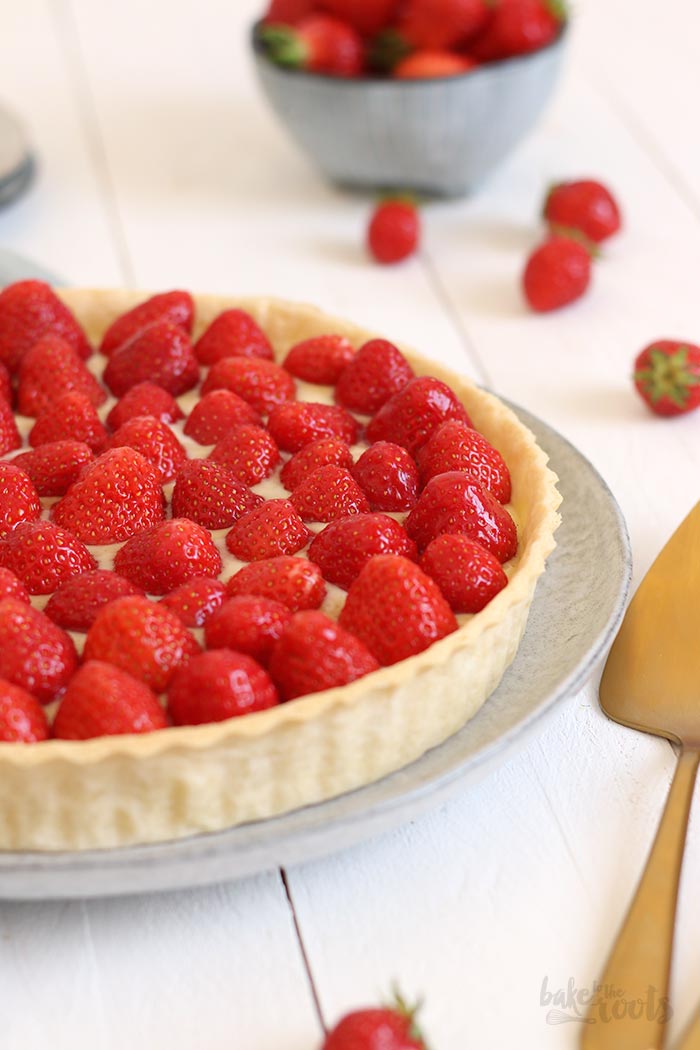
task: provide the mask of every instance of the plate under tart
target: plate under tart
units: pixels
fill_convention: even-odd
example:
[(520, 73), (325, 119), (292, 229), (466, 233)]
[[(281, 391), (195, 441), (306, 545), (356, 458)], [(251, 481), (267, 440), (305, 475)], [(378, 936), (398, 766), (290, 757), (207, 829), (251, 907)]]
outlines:
[(304, 862), (338, 851), (384, 832), (423, 813), (479, 779), (524, 743), (558, 701), (579, 690), (608, 650), (622, 617), (631, 580), (631, 551), (625, 522), (615, 499), (592, 465), (558, 433), (520, 408), (511, 405), (550, 457), (550, 466), (558, 474), (563, 503), (556, 548), (539, 583), (524, 636), (514, 662), (480, 712), (452, 737), (397, 773), (345, 795), (271, 819), (240, 825), (231, 829), (158, 844), (106, 850), (47, 853), (0, 853), (0, 899), (64, 899), (168, 890), (244, 877), (281, 865)]

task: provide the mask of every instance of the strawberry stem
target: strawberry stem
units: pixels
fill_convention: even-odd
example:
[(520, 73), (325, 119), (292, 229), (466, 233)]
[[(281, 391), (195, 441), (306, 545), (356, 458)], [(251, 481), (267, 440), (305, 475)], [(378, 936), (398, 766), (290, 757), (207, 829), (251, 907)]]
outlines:
[(647, 367), (635, 370), (634, 379), (643, 386), (653, 405), (665, 398), (680, 408), (685, 408), (692, 388), (700, 385), (700, 375), (689, 366), (688, 359), (689, 347), (681, 346), (674, 354), (666, 354), (652, 346), (649, 352), (649, 362)]
[(561, 237), (575, 241), (584, 247), (592, 258), (596, 259), (601, 256), (601, 249), (592, 241), (579, 229), (558, 224), (550, 224), (550, 231), (553, 236)]
[(409, 1037), (425, 1050), (429, 1050), (428, 1046), (421, 1030), (417, 1023), (416, 1018), (423, 1005), (423, 1001), (420, 997), (412, 1006), (408, 1003), (395, 983), (392, 988), (392, 998), (388, 1004), (388, 1008), (394, 1010), (397, 1014), (406, 1019), (409, 1023)]
[(288, 68), (302, 68), (307, 58), (307, 48), (300, 34), (290, 27), (273, 24), (262, 27), (259, 31), (259, 38), (265, 49), (267, 56), (276, 64)]

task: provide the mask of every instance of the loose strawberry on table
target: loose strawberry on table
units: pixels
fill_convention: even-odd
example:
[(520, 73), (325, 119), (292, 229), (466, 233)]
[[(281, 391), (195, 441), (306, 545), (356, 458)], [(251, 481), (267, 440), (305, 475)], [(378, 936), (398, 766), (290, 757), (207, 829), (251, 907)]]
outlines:
[(187, 291), (176, 290), (155, 295), (122, 314), (108, 327), (103, 336), (100, 347), (101, 352), (107, 356), (142, 332), (146, 328), (158, 323), (168, 323), (179, 327), (189, 335), (192, 330), (194, 314), (194, 304), (191, 296)]
[(265, 429), (254, 424), (238, 424), (230, 429), (218, 442), (207, 458), (213, 461), (219, 463), (245, 484), (251, 487), (269, 477), (274, 471), (280, 460), (279, 450), (271, 434)]
[(218, 361), (230, 356), (266, 359), (272, 361), (274, 356), (272, 347), (266, 335), (250, 314), (240, 309), (230, 309), (224, 311), (217, 316), (195, 344), (194, 350), (198, 360), (205, 365), (212, 365)]
[(29, 444), (34, 447), (61, 441), (76, 441), (88, 446), (94, 454), (104, 450), (108, 435), (91, 401), (85, 394), (74, 391), (58, 396), (38, 417), (28, 436)]
[(49, 724), (44, 709), (36, 699), (25, 690), (0, 677), (0, 741), (16, 743), (33, 743), (45, 740), (49, 737)]
[(266, 501), (240, 518), (226, 536), (226, 548), (240, 560), (250, 562), (272, 558), (281, 555), (292, 555), (307, 545), (312, 535), (297, 512), (293, 503), (284, 499), (275, 499)]
[(142, 594), (144, 590), (122, 576), (108, 570), (94, 569), (69, 578), (62, 582), (51, 596), (44, 610), (45, 614), (57, 625), (68, 631), (85, 632), (90, 628), (100, 610), (110, 602), (124, 596)]
[(229, 528), (242, 516), (263, 503), (262, 497), (253, 492), (224, 466), (211, 460), (190, 460), (180, 469), (173, 490), (171, 504), (173, 517), (188, 518), (209, 529)]
[(700, 407), (700, 347), (692, 343), (674, 340), (659, 340), (643, 349), (634, 362), (634, 381), (637, 391), (650, 409), (657, 415), (669, 417), (685, 414)]
[(333, 437), (320, 438), (310, 442), (293, 455), (283, 466), (280, 473), (280, 479), (282, 483), (289, 491), (293, 491), (311, 474), (320, 467), (330, 464), (347, 469), (352, 468), (353, 462), (351, 450), (345, 442)]
[(318, 608), (323, 602), (326, 592), (325, 582), (318, 566), (302, 558), (284, 555), (246, 565), (231, 577), (226, 584), (228, 595), (232, 597), (244, 594), (256, 595), (278, 601), (293, 612)]
[(206, 645), (208, 649), (228, 648), (246, 654), (265, 666), (268, 662), (274, 646), (281, 636), (290, 620), (292, 615), (289, 609), (279, 601), (254, 595), (241, 594), (226, 601), (208, 620), (205, 627)]
[(64, 580), (97, 567), (96, 560), (81, 541), (65, 529), (46, 521), (37, 520), (22, 522), (0, 539), (0, 565), (11, 570), (22, 582), (31, 595), (52, 594)]
[(226, 599), (226, 588), (220, 581), (212, 577), (200, 576), (192, 578), (161, 598), (161, 603), (178, 617), (186, 627), (202, 627), (220, 607)]
[(326, 1035), (321, 1050), (428, 1050), (417, 1022), (418, 1007), (409, 1007), (397, 992), (394, 1002), (385, 1006), (360, 1009), (347, 1014)]
[(273, 649), (269, 665), (270, 675), (277, 685), (284, 700), (289, 701), (301, 696), (350, 683), (379, 668), (379, 664), (363, 642), (324, 614), (317, 611), (305, 611), (294, 614)]
[(164, 595), (196, 576), (218, 576), (222, 568), (221, 557), (208, 529), (187, 518), (173, 518), (132, 536), (119, 550), (114, 559), (114, 568), (117, 573), (124, 576), (137, 586), (152, 595)]
[(37, 519), (41, 513), (41, 504), (37, 490), (31, 478), (14, 462), (0, 462), (0, 539), (8, 534), (20, 523)]
[(547, 195), (543, 210), (544, 218), (553, 230), (560, 228), (576, 229), (590, 241), (600, 243), (616, 233), (621, 227), (621, 219), (620, 210), (616, 200), (608, 188), (596, 180), (586, 179), (559, 183), (552, 186)]
[(393, 264), (404, 260), (413, 254), (419, 245), (421, 230), (420, 218), (416, 204), (406, 200), (395, 199), (382, 201), (371, 213), (367, 234), (367, 243), (370, 254), (380, 264)]
[(262, 421), (260, 413), (253, 406), (231, 391), (224, 389), (216, 389), (204, 395), (193, 408), (184, 424), (184, 433), (200, 444), (205, 445), (214, 445), (226, 436), (233, 427), (245, 424), (261, 425)]
[(413, 369), (399, 349), (387, 340), (373, 339), (364, 344), (340, 375), (335, 392), (336, 401), (349, 410), (368, 415), (374, 414), (395, 394), (405, 387), (414, 376)]
[(168, 726), (168, 719), (156, 696), (148, 686), (112, 664), (93, 659), (85, 661), (70, 681), (58, 707), (53, 726), (53, 735), (59, 739), (82, 740), (101, 736), (151, 732)]
[(12, 598), (5, 598), (0, 601), (0, 677), (27, 691), (42, 703), (48, 703), (65, 688), (77, 668), (78, 658), (74, 643), (68, 634), (57, 626), (43, 613), (27, 605), (24, 601)]
[(407, 534), (402, 525), (394, 519), (383, 513), (366, 513), (342, 518), (332, 522), (316, 535), (309, 548), (308, 558), (318, 564), (326, 581), (347, 590), (370, 559), (380, 554), (397, 554), (416, 561), (417, 551), (415, 543)]
[(572, 235), (557, 233), (552, 235), (529, 256), (523, 273), (522, 282), (525, 298), (532, 309), (538, 312), (549, 312), (570, 304), (583, 296), (591, 282), (592, 265), (590, 248)]
[(196, 724), (215, 722), (267, 709), (279, 703), (278, 691), (267, 672), (252, 657), (226, 649), (216, 649), (197, 655), (174, 673), (168, 688), (168, 711), (175, 725)]
[(35, 280), (24, 280), (7, 286), (0, 293), (0, 360), (12, 373), (16, 371), (25, 353), (48, 333), (67, 342), (79, 357), (88, 358), (92, 350), (80, 326), (70, 311), (46, 283)]
[(63, 440), (43, 444), (33, 450), (21, 453), (12, 459), (12, 464), (22, 470), (32, 481), (39, 496), (46, 497), (59, 497), (65, 494), (70, 486), (76, 481), (84, 466), (94, 459), (92, 451), (87, 445), (79, 441)]

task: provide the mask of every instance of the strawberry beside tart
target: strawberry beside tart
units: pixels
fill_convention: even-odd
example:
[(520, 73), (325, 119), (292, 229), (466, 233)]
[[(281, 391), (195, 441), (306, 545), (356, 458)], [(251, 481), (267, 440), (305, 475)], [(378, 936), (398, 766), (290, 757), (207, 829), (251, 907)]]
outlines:
[(277, 815), (365, 785), (411, 762), (458, 730), (486, 701), (515, 655), (558, 523), (556, 480), (533, 436), (499, 400), (434, 363), (307, 306), (266, 298), (234, 299), (169, 292), (150, 297), (128, 291), (52, 290), (38, 282), (23, 282), (0, 291), (0, 849), (47, 850), (102, 848), (171, 839)]

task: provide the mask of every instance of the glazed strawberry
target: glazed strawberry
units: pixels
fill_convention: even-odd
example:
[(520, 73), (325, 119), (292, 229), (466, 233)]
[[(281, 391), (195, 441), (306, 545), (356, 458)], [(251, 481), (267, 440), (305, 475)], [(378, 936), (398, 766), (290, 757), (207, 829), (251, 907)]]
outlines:
[(262, 21), (267, 24), (295, 25), (314, 9), (316, 0), (271, 0)]
[(44, 611), (53, 622), (67, 631), (85, 631), (89, 629), (101, 608), (117, 598), (143, 593), (143, 589), (136, 586), (122, 576), (107, 570), (94, 569), (64, 580), (50, 597)]
[(48, 739), (49, 735), (49, 725), (44, 710), (39, 702), (25, 690), (4, 679), (0, 679), (0, 742), (12, 742), (33, 743)]
[(368, 249), (375, 260), (383, 264), (394, 264), (414, 254), (418, 246), (420, 238), (420, 218), (417, 208), (413, 203), (403, 200), (385, 200), (376, 206), (370, 218), (367, 234)]
[(212, 577), (198, 576), (189, 580), (172, 591), (161, 599), (161, 603), (178, 617), (185, 627), (202, 627), (220, 607), (226, 599), (226, 590), (223, 584)]
[(448, 472), (437, 476), (428, 482), (417, 503), (405, 521), (406, 532), (417, 542), (419, 550), (423, 551), (435, 537), (444, 533), (462, 534), (482, 544), (503, 563), (514, 557), (517, 551), (517, 532), (515, 524), (507, 510), (480, 485), (461, 472)]
[(420, 50), (412, 53), (398, 63), (393, 70), (393, 76), (398, 79), (429, 79), (461, 75), (470, 71), (477, 67), (476, 61), (468, 56), (442, 50)]
[(75, 391), (58, 396), (38, 417), (29, 434), (28, 440), (32, 448), (61, 441), (74, 441), (87, 445), (94, 454), (103, 450), (107, 439), (107, 433), (91, 401), (83, 394)]
[(100, 610), (87, 634), (82, 660), (100, 660), (114, 665), (150, 687), (157, 694), (164, 691), (176, 669), (200, 651), (198, 644), (176, 615), (159, 603), (155, 603), (144, 597), (137, 595), (115, 599)]
[(12, 410), (6, 401), (0, 399), (0, 455), (3, 455), (21, 446), (22, 442), (15, 420)]
[(456, 613), (478, 613), (508, 584), (508, 579), (498, 559), (481, 544), (462, 535), (442, 534), (431, 541), (420, 560), (420, 566), (437, 584), (452, 609)]
[(471, 54), (480, 61), (488, 62), (528, 53), (546, 46), (557, 37), (566, 19), (566, 10), (563, 0), (498, 0), (493, 9), (492, 15), (484, 31), (470, 47)]
[(367, 563), (349, 589), (346, 601), (339, 618), (340, 625), (363, 642), (381, 665), (391, 665), (418, 653), (457, 629), (457, 621), (436, 584), (412, 561), (404, 557), (390, 554), (376, 556)]
[(7, 598), (0, 601), (0, 677), (25, 690), (42, 703), (48, 703), (66, 686), (79, 663), (74, 644), (69, 635), (54, 624), (41, 612), (16, 599)]
[(578, 180), (556, 184), (550, 189), (545, 202), (543, 214), (551, 228), (565, 228), (579, 230), (589, 241), (600, 243), (620, 230), (621, 224), (620, 210), (615, 199), (607, 187), (595, 180)]
[(192, 330), (194, 307), (192, 298), (188, 292), (177, 290), (155, 295), (120, 316), (108, 327), (103, 336), (100, 348), (101, 352), (107, 356), (142, 332), (146, 328), (158, 323), (168, 323), (182, 329), (185, 333), (190, 334)]
[(581, 241), (561, 234), (551, 236), (528, 257), (523, 276), (523, 290), (530, 307), (537, 312), (547, 312), (558, 309), (580, 298), (587, 290), (591, 280), (591, 252)]
[(441, 423), (454, 418), (470, 425), (468, 415), (454, 393), (447, 385), (432, 377), (413, 378), (405, 387), (387, 401), (369, 423), (366, 432), (368, 440), (372, 443), (379, 441), (388, 441), (405, 447), (411, 455), (415, 455)]
[(334, 437), (350, 445), (358, 439), (359, 427), (356, 420), (343, 407), (310, 402), (290, 401), (273, 409), (270, 414), (268, 425), (271, 434), (280, 448), (290, 452), (296, 452), (311, 442), (323, 437)]
[(0, 565), (11, 570), (22, 582), (31, 595), (51, 594), (63, 580), (89, 570), (96, 568), (96, 561), (82, 542), (65, 529), (59, 527), (50, 522), (37, 520), (22, 522), (0, 540)]
[(67, 440), (44, 444), (34, 450), (17, 455), (12, 462), (30, 477), (40, 497), (55, 497), (64, 495), (68, 489), (78, 477), (84, 466), (93, 460), (93, 453), (87, 445), (79, 441)]
[(369, 513), (342, 518), (328, 524), (313, 540), (309, 548), (308, 558), (318, 564), (326, 581), (347, 590), (370, 559), (380, 554), (392, 554), (401, 555), (414, 561), (418, 558), (416, 545), (399, 522), (385, 514)]
[(103, 736), (150, 732), (168, 727), (168, 719), (156, 696), (148, 686), (112, 664), (94, 659), (85, 662), (70, 681), (56, 713), (53, 726), (53, 736), (60, 739), (83, 740)]
[(23, 354), (18, 373), (17, 409), (20, 414), (37, 417), (50, 408), (58, 396), (72, 392), (82, 394), (96, 407), (106, 400), (106, 393), (67, 341), (49, 332)]
[(364, 37), (370, 37), (389, 24), (398, 6), (399, 0), (323, 0), (322, 5), (323, 9), (338, 18), (350, 24)]
[(310, 383), (325, 385), (334, 385), (345, 367), (354, 356), (353, 346), (348, 339), (339, 335), (329, 334), (310, 338), (299, 343), (291, 348), (284, 359), (283, 366), (291, 374), (300, 379)]
[(368, 415), (374, 414), (396, 393), (405, 387), (414, 376), (413, 370), (404, 356), (392, 343), (382, 339), (373, 339), (362, 346), (340, 376), (336, 388), (336, 401), (347, 409)]
[(15, 574), (8, 569), (0, 567), (0, 600), (7, 598), (14, 598), (30, 605), (30, 598), (27, 590)]
[(149, 528), (163, 519), (164, 514), (162, 490), (157, 472), (150, 462), (138, 452), (130, 448), (119, 448), (106, 451), (86, 466), (59, 502), (52, 509), (52, 519), (87, 544), (108, 544), (121, 542), (138, 532)]
[(233, 428), (243, 424), (261, 425), (261, 417), (258, 411), (236, 394), (226, 389), (216, 389), (201, 398), (193, 408), (184, 426), (184, 433), (202, 445), (215, 445)]
[(452, 471), (462, 471), (473, 480), (478, 482), (501, 503), (509, 503), (511, 498), (511, 482), (510, 473), (502, 456), (479, 432), (457, 420), (450, 420), (436, 429), (428, 441), (418, 452), (417, 461), (423, 486), (435, 476)]
[(136, 416), (126, 421), (107, 442), (107, 448), (130, 447), (138, 451), (153, 464), (163, 484), (172, 480), (186, 460), (186, 452), (169, 426), (151, 416)]
[(166, 390), (152, 382), (144, 381), (130, 388), (127, 392), (112, 408), (107, 416), (107, 425), (111, 430), (115, 431), (130, 419), (136, 416), (148, 415), (168, 424), (183, 418), (183, 413), (175, 399)]
[(404, 447), (388, 442), (378, 441), (363, 452), (352, 470), (352, 474), (368, 499), (372, 510), (396, 512), (409, 509), (416, 503), (419, 485), (418, 469), (413, 459)]
[(406, 0), (397, 23), (398, 30), (415, 49), (448, 50), (460, 47), (467, 43), (486, 26), (490, 18), (491, 4), (488, 0)]
[(0, 361), (14, 374), (24, 354), (47, 333), (65, 340), (79, 357), (86, 358), (92, 353), (91, 348), (82, 330), (70, 311), (59, 299), (46, 283), (34, 280), (23, 280), (7, 286), (0, 293)]
[(255, 485), (271, 475), (280, 460), (279, 451), (274, 440), (267, 430), (252, 424), (242, 424), (236, 426), (218, 442), (209, 455), (209, 459), (222, 465), (243, 483), (250, 486)]
[(246, 594), (256, 595), (280, 602), (293, 612), (309, 609), (318, 608), (323, 602), (326, 592), (325, 584), (319, 567), (303, 558), (291, 556), (280, 556), (274, 558), (249, 564), (242, 568), (229, 579), (226, 585), (228, 596), (233, 597)]
[(12, 405), (13, 396), (10, 373), (9, 372), (5, 365), (0, 362), (0, 400), (4, 400), (7, 404)]
[(336, 438), (331, 437), (317, 439), (306, 445), (291, 457), (284, 465), (280, 473), (280, 479), (282, 483), (288, 490), (292, 491), (312, 473), (321, 466), (331, 464), (348, 469), (352, 467), (353, 461), (352, 454), (348, 445)]
[(167, 322), (159, 322), (145, 329), (112, 352), (103, 374), (103, 380), (114, 395), (120, 398), (136, 385), (148, 381), (160, 386), (175, 397), (193, 388), (199, 380), (199, 369), (189, 337), (182, 328)]
[(262, 415), (266, 415), (276, 406), (294, 398), (296, 390), (293, 378), (286, 371), (273, 362), (260, 359), (233, 357), (223, 359), (212, 366), (202, 386), (201, 392), (205, 395), (214, 390), (225, 389), (232, 391), (255, 408)]
[(41, 513), (41, 504), (36, 488), (28, 475), (16, 463), (0, 462), (0, 538), (4, 537), (21, 523), (38, 519)]
[(198, 360), (205, 365), (212, 365), (218, 361), (231, 356), (273, 360), (274, 356), (271, 344), (263, 331), (249, 313), (240, 309), (229, 309), (218, 315), (196, 343), (194, 349)]
[(226, 601), (209, 619), (205, 627), (206, 646), (210, 649), (226, 648), (241, 652), (253, 658), (263, 665), (267, 664), (275, 644), (281, 636), (292, 615), (289, 609), (278, 601), (254, 595), (240, 595)]
[(208, 460), (193, 460), (187, 462), (178, 473), (172, 496), (172, 512), (174, 517), (190, 519), (209, 529), (218, 529), (230, 527), (242, 516), (261, 504), (263, 498), (254, 493), (223, 466)]
[(271, 708), (279, 703), (279, 694), (268, 673), (250, 656), (227, 649), (216, 649), (195, 656), (187, 664), (176, 671), (168, 688), (168, 711), (175, 725), (192, 725), (222, 721)]
[(382, 1007), (361, 1009), (345, 1015), (327, 1035), (321, 1050), (427, 1050), (426, 1044), (416, 1023), (417, 1008), (411, 1009), (398, 994), (394, 1005)]
[(163, 595), (196, 576), (217, 576), (222, 570), (221, 557), (208, 530), (187, 518), (175, 518), (161, 523), (132, 537), (120, 548), (114, 559), (114, 570), (151, 595)]
[(363, 643), (323, 613), (318, 611), (305, 611), (294, 614), (272, 652), (269, 666), (271, 677), (279, 688), (282, 699), (288, 701), (304, 695), (348, 684), (379, 668), (379, 664)]
[(363, 69), (363, 47), (361, 38), (355, 29), (344, 21), (322, 14), (311, 14), (297, 23), (295, 27), (280, 25), (265, 25), (260, 32), (260, 38), (273, 62), (284, 67), (345, 77), (359, 76)]
[(304, 524), (291, 501), (283, 499), (268, 500), (239, 519), (225, 538), (227, 549), (239, 560), (252, 562), (283, 555), (293, 554), (305, 547), (313, 535)]
[(295, 508), (305, 521), (329, 522), (348, 515), (367, 513), (370, 509), (369, 502), (349, 471), (333, 465), (328, 465), (319, 468), (307, 477), (292, 493), (290, 499)]
[(700, 348), (692, 343), (672, 340), (660, 340), (643, 349), (635, 360), (634, 383), (639, 394), (653, 412), (661, 416), (675, 416), (689, 412), (700, 406)]

